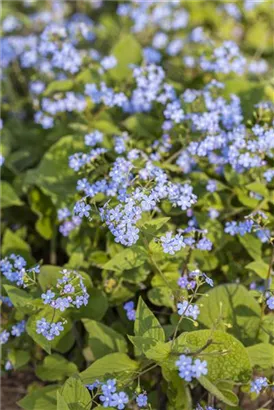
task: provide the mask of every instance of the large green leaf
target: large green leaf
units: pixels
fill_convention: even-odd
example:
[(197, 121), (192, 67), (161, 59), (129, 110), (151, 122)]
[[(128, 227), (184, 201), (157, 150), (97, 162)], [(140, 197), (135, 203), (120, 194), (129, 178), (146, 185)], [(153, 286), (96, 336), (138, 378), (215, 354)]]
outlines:
[(22, 409), (27, 410), (56, 410), (57, 400), (57, 391), (59, 387), (58, 385), (52, 385), (37, 389), (33, 391), (26, 396), (17, 403)]
[(36, 370), (36, 374), (41, 380), (46, 381), (58, 381), (63, 379), (72, 375), (78, 371), (77, 366), (73, 363), (67, 360), (62, 356), (58, 354), (51, 354), (53, 355), (46, 356), (42, 364), (37, 366)]
[(167, 383), (168, 410), (189, 410), (192, 406), (192, 401), (190, 392), (185, 382), (179, 377), (178, 372), (174, 370), (170, 370), (169, 367), (162, 367), (162, 374)]
[(101, 358), (97, 360), (90, 366), (80, 374), (82, 380), (84, 384), (88, 384), (92, 383), (97, 379), (101, 381), (104, 381), (112, 377), (117, 377), (120, 383), (131, 380), (132, 375), (136, 374), (139, 366), (137, 362), (129, 358), (126, 354), (122, 353), (112, 353)]
[(117, 64), (114, 68), (110, 70), (110, 73), (113, 78), (117, 80), (122, 80), (127, 78), (131, 74), (130, 64), (136, 64), (140, 62), (142, 57), (142, 50), (140, 45), (134, 36), (130, 34), (123, 34), (122, 36), (112, 50), (111, 54), (115, 56), (117, 60)]
[(54, 232), (55, 226), (55, 209), (49, 196), (45, 195), (42, 191), (35, 187), (29, 192), (28, 196), (31, 209), (38, 217), (38, 218), (35, 224), (35, 227), (37, 231), (44, 239), (48, 240), (52, 238)]
[(88, 333), (88, 343), (91, 349), (94, 359), (98, 359), (110, 353), (119, 352), (126, 353), (128, 349), (127, 348), (127, 344), (123, 336), (111, 328), (101, 323), (94, 320), (87, 319), (83, 319), (83, 323)]
[(62, 395), (70, 410), (86, 410), (91, 403), (91, 398), (89, 393), (87, 389), (83, 384), (78, 375), (74, 377), (70, 377), (59, 391), (60, 394)]
[(51, 197), (54, 203), (61, 203), (67, 200), (68, 197), (74, 195), (76, 185), (78, 178), (77, 174), (68, 166), (68, 159), (70, 155), (83, 150), (84, 146), (82, 139), (75, 136), (64, 136), (60, 140), (50, 147), (50, 149), (46, 152), (39, 165), (36, 169), (28, 171), (26, 176), (25, 183), (32, 185), (38, 185), (45, 193)]
[(4, 208), (12, 206), (21, 206), (24, 204), (23, 203), (20, 199), (16, 193), (14, 189), (9, 183), (5, 181), (1, 181), (1, 208)]
[(260, 343), (253, 346), (248, 347), (247, 350), (249, 356), (253, 367), (257, 366), (263, 369), (268, 369), (272, 367), (274, 367), (274, 347), (272, 344), (268, 343)]
[(91, 319), (101, 320), (104, 316), (108, 308), (108, 300), (106, 294), (102, 290), (95, 288), (88, 288), (89, 300), (86, 306), (82, 305), (79, 309), (74, 309), (71, 314), (71, 318), (79, 320), (86, 318)]
[(239, 236), (239, 239), (241, 243), (244, 247), (250, 256), (255, 260), (260, 260), (261, 258), (261, 254), (262, 242), (257, 238), (251, 234), (247, 234), (243, 236)]
[(117, 254), (110, 260), (104, 265), (104, 269), (108, 270), (119, 271), (129, 270), (140, 266), (144, 263), (147, 258), (147, 253), (142, 247), (138, 246), (134, 246), (130, 248), (125, 249)]
[(29, 244), (22, 239), (19, 235), (13, 232), (9, 229), (6, 229), (4, 232), (2, 242), (2, 255), (4, 256), (8, 255), (12, 253), (18, 254), (22, 256), (26, 259), (29, 264), (33, 264), (35, 260), (31, 257)]
[(56, 92), (62, 92), (71, 90), (73, 87), (73, 81), (68, 79), (64, 80), (59, 80), (50, 82), (50, 83), (46, 89), (43, 94), (46, 96), (48, 96)]
[[(207, 361), (208, 367), (208, 371), (207, 378), (212, 382), (217, 382), (222, 380), (226, 380), (245, 383), (249, 381), (251, 376), (251, 363), (247, 351), (240, 341), (231, 335), (221, 331), (201, 330), (200, 330), (187, 333), (185, 340), (187, 345), (192, 352), (195, 352), (200, 349), (204, 348), (201, 354), (201, 358)], [(205, 347), (210, 339), (212, 343)]]
[[(203, 296), (197, 301), (201, 306), (201, 312), (198, 319), (200, 323), (207, 327), (211, 327), (219, 322), (218, 327), (231, 333), (244, 343), (247, 345), (252, 344), (256, 340), (260, 323), (260, 306), (243, 285), (231, 284), (226, 285), (220, 285), (208, 291), (208, 296)], [(227, 323), (231, 326), (227, 330)]]
[(140, 336), (142, 337), (155, 339), (156, 341), (165, 342), (165, 334), (163, 329), (158, 320), (147, 306), (141, 297), (138, 299), (138, 304), (136, 312), (136, 318), (134, 324), (134, 330), (135, 336)]
[(259, 259), (250, 263), (245, 266), (246, 269), (250, 269), (252, 270), (259, 276), (263, 279), (266, 279), (268, 274), (269, 266), (269, 265), (262, 260)]
[(220, 384), (220, 385), (212, 383), (207, 377), (203, 376), (199, 377), (199, 381), (206, 390), (207, 390), (213, 395), (224, 403), (229, 405), (233, 407), (237, 406), (238, 402), (238, 399), (234, 392), (230, 389), (224, 388), (221, 387), (224, 385)]
[(70, 410), (69, 407), (64, 398), (60, 393), (61, 392), (57, 391), (57, 410)]
[(24, 366), (29, 362), (30, 358), (30, 352), (23, 350), (10, 349), (8, 352), (8, 358), (12, 364), (12, 365), (15, 370), (20, 368)]
[(174, 309), (174, 299), (172, 290), (166, 286), (159, 286), (153, 288), (149, 290), (148, 294), (148, 298), (150, 302), (157, 306), (165, 306)]
[[(34, 298), (27, 292), (21, 289), (11, 285), (4, 285), (4, 287), (6, 291), (14, 306), (18, 309), (24, 313), (32, 313), (36, 311), (39, 307), (38, 305), (32, 302), (34, 302)], [(40, 308), (42, 306), (42, 302), (38, 304), (40, 304)]]

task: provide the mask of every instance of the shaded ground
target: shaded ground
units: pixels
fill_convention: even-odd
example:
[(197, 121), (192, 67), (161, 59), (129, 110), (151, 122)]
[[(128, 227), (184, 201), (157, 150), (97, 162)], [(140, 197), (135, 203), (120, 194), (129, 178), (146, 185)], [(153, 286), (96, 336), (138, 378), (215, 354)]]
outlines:
[(15, 403), (22, 398), (27, 394), (27, 386), (37, 380), (34, 375), (30, 372), (15, 372), (8, 375), (7, 374), (1, 377), (1, 405), (0, 407), (4, 410), (18, 410), (21, 408)]

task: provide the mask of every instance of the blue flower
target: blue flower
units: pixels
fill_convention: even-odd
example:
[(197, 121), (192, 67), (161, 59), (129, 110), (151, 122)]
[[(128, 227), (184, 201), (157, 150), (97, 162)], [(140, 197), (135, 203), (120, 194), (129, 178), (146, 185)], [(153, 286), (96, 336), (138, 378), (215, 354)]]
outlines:
[(26, 322), (27, 321), (23, 320), (21, 321), (16, 324), (12, 326), (11, 334), (16, 337), (18, 337), (23, 333), (24, 333), (26, 326)]
[(146, 407), (147, 405), (148, 398), (147, 397), (146, 393), (143, 393), (139, 394), (136, 398), (136, 402), (139, 407)]
[(117, 64), (117, 59), (113, 56), (106, 56), (108, 57), (104, 57), (101, 61), (101, 66), (106, 70), (108, 70), (115, 67)]
[(196, 320), (200, 312), (199, 307), (196, 305), (192, 305), (187, 301), (182, 301), (184, 302), (180, 303), (177, 304), (178, 312), (179, 315), (183, 315), (187, 317), (191, 317), (195, 320)]
[(269, 297), (266, 301), (266, 303), (268, 307), (270, 310), (274, 310), (274, 296)]
[(268, 386), (268, 382), (266, 377), (259, 377), (257, 378), (251, 382), (251, 386), (250, 391), (259, 394), (263, 388)]
[(41, 297), (43, 300), (44, 304), (50, 304), (50, 303), (54, 297), (55, 295), (55, 293), (50, 290), (46, 291), (48, 292), (42, 294)]
[(192, 370), (194, 377), (198, 378), (202, 376), (202, 375), (206, 375), (208, 372), (207, 366), (207, 362), (205, 361), (201, 361), (200, 359), (196, 359), (194, 362), (194, 364), (192, 366)]
[(100, 395), (99, 398), (102, 403), (103, 403), (103, 407), (110, 407), (110, 403), (111, 403), (112, 396), (108, 394), (103, 394), (105, 395)]
[(3, 330), (0, 334), (0, 345), (7, 343), (8, 339), (9, 341), (10, 334), (7, 330)]
[(112, 393), (116, 392), (116, 379), (108, 379), (106, 383), (102, 385), (102, 392), (106, 395), (110, 395), (108, 394)]
[(125, 404), (127, 404), (129, 400), (128, 395), (124, 392), (120, 392), (118, 393), (114, 393), (111, 398), (111, 402), (110, 405), (116, 407), (117, 407), (117, 409), (121, 410), (125, 408)]
[(94, 383), (86, 385), (86, 388), (91, 391), (95, 390), (94, 389), (99, 387), (100, 385), (100, 381), (98, 380), (97, 379)]

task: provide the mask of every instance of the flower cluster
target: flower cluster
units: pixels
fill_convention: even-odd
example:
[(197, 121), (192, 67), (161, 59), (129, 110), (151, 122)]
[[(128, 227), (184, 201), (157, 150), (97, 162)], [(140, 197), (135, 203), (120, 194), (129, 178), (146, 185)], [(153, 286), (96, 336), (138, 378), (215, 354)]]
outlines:
[(195, 320), (197, 319), (199, 314), (200, 314), (200, 310), (198, 305), (192, 304), (185, 300), (186, 301), (180, 302), (177, 305), (178, 314), (181, 316), (190, 317), (194, 319)]
[(6, 330), (6, 329), (1, 332), (0, 335), (0, 343), (1, 345), (7, 343), (10, 337), (10, 336), (19, 337), (25, 332), (26, 324), (25, 320), (21, 320), (23, 321), (18, 322), (12, 326), (10, 331)]
[(7, 280), (11, 282), (15, 282), (19, 286), (27, 287), (33, 279), (32, 277), (36, 274), (40, 272), (40, 267), (37, 265), (29, 269), (25, 269), (27, 262), (23, 257), (19, 255), (11, 254), (0, 261), (0, 272), (4, 275)]
[(176, 366), (178, 367), (179, 371), (179, 376), (183, 379), (188, 382), (191, 382), (193, 378), (198, 378), (208, 373), (207, 365), (207, 361), (202, 361), (199, 359), (195, 359), (194, 361), (191, 357), (184, 355), (180, 355), (179, 360), (176, 361)]
[[(123, 410), (130, 401), (128, 394), (123, 391), (118, 392), (116, 384), (117, 383), (116, 379), (110, 379), (103, 383), (98, 380), (91, 384), (86, 386), (88, 390), (92, 391), (97, 388), (99, 393), (100, 391), (99, 399), (103, 407), (114, 407), (119, 410)], [(145, 392), (135, 395), (134, 397), (139, 408), (147, 407), (147, 396)]]
[(250, 391), (255, 393), (258, 394), (260, 393), (262, 389), (268, 386), (268, 382), (266, 377), (258, 377), (253, 381), (251, 382), (251, 386)]
[[(188, 246), (193, 249), (195, 248), (204, 251), (210, 251), (212, 248), (212, 243), (209, 239), (205, 237), (195, 240), (195, 236), (197, 232), (201, 234), (207, 233), (207, 231), (203, 231), (190, 227), (184, 230), (180, 230), (180, 232), (173, 237), (171, 232), (167, 232), (166, 235), (161, 237), (160, 240), (163, 250), (163, 252), (172, 255), (179, 251), (184, 247)], [(183, 236), (182, 233), (188, 234), (187, 236)]]
[(225, 228), (224, 231), (232, 236), (239, 234), (240, 236), (244, 236), (246, 233), (250, 233), (252, 231), (253, 225), (253, 220), (245, 219), (247, 220), (239, 222), (234, 221), (230, 222), (226, 222)]
[(213, 59), (208, 59), (203, 55), (200, 60), (200, 64), (201, 68), (205, 71), (211, 71), (217, 73), (223, 73), (227, 74), (233, 72), (240, 75), (244, 73), (246, 66), (246, 60), (241, 54), (239, 48), (235, 42), (231, 41), (225, 41), (221, 46), (214, 49), (213, 52)]
[(116, 381), (115, 379), (111, 379), (106, 382), (107, 383), (101, 385), (102, 394), (99, 397), (100, 400), (104, 408), (105, 407), (115, 407), (120, 410), (124, 409), (126, 404), (128, 403), (129, 399), (128, 395), (124, 392), (117, 392), (116, 389)]
[(36, 330), (37, 334), (40, 334), (45, 337), (48, 341), (52, 341), (55, 337), (60, 335), (60, 334), (64, 329), (64, 323), (61, 321), (54, 323), (47, 321), (44, 317), (36, 322)]
[(46, 291), (48, 292), (42, 294), (41, 296), (44, 303), (62, 312), (66, 310), (67, 308), (72, 307), (80, 308), (83, 305), (87, 305), (89, 298), (86, 287), (84, 283), (83, 278), (78, 272), (65, 269), (61, 271), (62, 277), (60, 280), (59, 278), (53, 292), (52, 288)]
[(206, 283), (212, 287), (214, 286), (214, 283), (212, 279), (208, 277), (205, 273), (201, 272), (197, 269), (193, 271), (192, 271), (187, 274), (182, 275), (178, 280), (178, 285), (183, 289), (193, 290), (198, 284), (200, 285), (205, 282)]

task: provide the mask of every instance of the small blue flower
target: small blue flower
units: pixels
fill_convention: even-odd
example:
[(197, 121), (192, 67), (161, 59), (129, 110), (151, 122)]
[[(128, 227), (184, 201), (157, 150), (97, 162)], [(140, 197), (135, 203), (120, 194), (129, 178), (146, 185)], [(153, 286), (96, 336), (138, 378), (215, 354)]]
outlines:
[(116, 392), (116, 379), (108, 379), (106, 383), (102, 385), (102, 392), (106, 395), (110, 395), (108, 394), (112, 393)]
[(148, 398), (147, 397), (146, 393), (143, 393), (139, 394), (136, 398), (136, 402), (139, 407), (146, 407), (147, 405)]
[(268, 307), (270, 310), (274, 310), (274, 296), (269, 297), (266, 301), (266, 303)]
[(117, 407), (118, 410), (121, 410), (125, 408), (125, 404), (127, 404), (129, 400), (128, 395), (124, 392), (120, 392), (118, 393), (114, 393), (111, 398), (111, 402), (110, 405), (116, 407)]
[(47, 290), (47, 292), (42, 294), (41, 297), (43, 300), (44, 304), (50, 304), (55, 295), (55, 293), (50, 290)]
[(194, 362), (194, 364), (192, 366), (192, 370), (194, 377), (198, 378), (202, 376), (202, 375), (206, 375), (208, 372), (207, 366), (207, 362), (205, 361), (201, 361), (200, 359), (196, 359)]
[(10, 333), (6, 330), (5, 330), (1, 332), (0, 335), (0, 345), (7, 343), (8, 339), (9, 341)]

